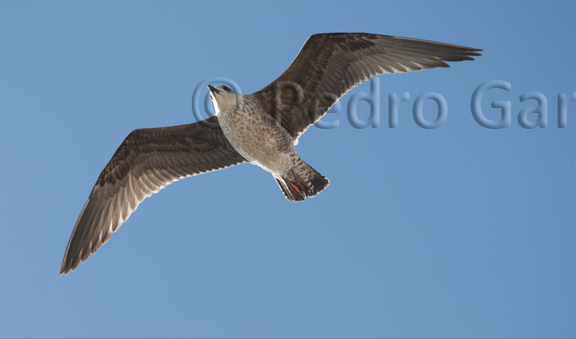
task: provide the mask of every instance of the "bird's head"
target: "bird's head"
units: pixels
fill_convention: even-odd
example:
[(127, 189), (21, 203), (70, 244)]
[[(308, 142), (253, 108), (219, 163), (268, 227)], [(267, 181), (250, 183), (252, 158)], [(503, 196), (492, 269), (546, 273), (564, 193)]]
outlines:
[(231, 110), (237, 108), (241, 96), (229, 87), (225, 85), (220, 85), (215, 87), (208, 85), (210, 93), (210, 98), (213, 104), (216, 115), (221, 111), (226, 111)]

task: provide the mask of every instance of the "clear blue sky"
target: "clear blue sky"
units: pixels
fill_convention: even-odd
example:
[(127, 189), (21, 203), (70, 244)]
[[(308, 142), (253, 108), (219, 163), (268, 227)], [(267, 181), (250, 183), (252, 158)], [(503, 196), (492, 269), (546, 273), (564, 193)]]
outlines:
[[(15, 337), (574, 337), (575, 331), (576, 101), (568, 105), (568, 127), (558, 128), (558, 94), (576, 92), (576, 2), (390, 2), (242, 3), (219, 1), (193, 2), (1, 2), (0, 7), (0, 151), (1, 159), (0, 336)], [(244, 93), (258, 91), (287, 69), (308, 36), (317, 32), (366, 32), (413, 37), (483, 48), (485, 53), (475, 61), (452, 64), (453, 68), (380, 76), (380, 128), (354, 129), (346, 119), (346, 104), (352, 95), (371, 90), (367, 83), (342, 98), (340, 113), (329, 114), (324, 121), (341, 121), (337, 129), (310, 128), (296, 147), (302, 158), (332, 181), (329, 189), (299, 205), (287, 201), (269, 174), (250, 164), (179, 181), (146, 200), (101, 250), (67, 277), (58, 274), (70, 233), (97, 177), (126, 135), (135, 128), (168, 126), (193, 122), (190, 99), (197, 84), (212, 77), (226, 77), (238, 83)], [(487, 118), (498, 121), (501, 109), (490, 107), (492, 101), (511, 101), (512, 117), (508, 128), (490, 129), (480, 126), (471, 114), (471, 95), (478, 86), (493, 79), (511, 83), (511, 92), (495, 88), (485, 93), (481, 106)], [(422, 129), (411, 117), (415, 98), (427, 91), (441, 93), (448, 105), (447, 120), (437, 129)], [(537, 91), (547, 98), (548, 128), (523, 129), (516, 118), (521, 110), (536, 106), (536, 100), (519, 101), (520, 95)], [(398, 128), (388, 127), (388, 94), (410, 92), (410, 101), (400, 104)], [(433, 101), (424, 102), (424, 118), (434, 120), (437, 108)], [(369, 105), (362, 101), (357, 108), (361, 119), (368, 118)]]

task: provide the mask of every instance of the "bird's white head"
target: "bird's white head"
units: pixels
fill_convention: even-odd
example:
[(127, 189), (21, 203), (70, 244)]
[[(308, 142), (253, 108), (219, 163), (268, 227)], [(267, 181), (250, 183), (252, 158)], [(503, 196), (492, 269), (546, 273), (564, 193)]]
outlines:
[(232, 89), (225, 85), (220, 85), (215, 87), (208, 85), (210, 93), (210, 98), (213, 104), (216, 115), (222, 111), (228, 111), (236, 109), (240, 103), (241, 95), (237, 93)]

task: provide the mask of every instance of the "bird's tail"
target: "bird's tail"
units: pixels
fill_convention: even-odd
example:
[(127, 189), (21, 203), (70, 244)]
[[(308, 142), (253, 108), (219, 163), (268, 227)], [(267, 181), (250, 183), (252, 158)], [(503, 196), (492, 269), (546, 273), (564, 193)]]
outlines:
[(329, 184), (329, 180), (305, 162), (299, 159), (297, 165), (280, 176), (274, 176), (284, 195), (287, 199), (293, 202), (297, 202), (304, 201), (308, 197), (312, 197), (324, 190)]

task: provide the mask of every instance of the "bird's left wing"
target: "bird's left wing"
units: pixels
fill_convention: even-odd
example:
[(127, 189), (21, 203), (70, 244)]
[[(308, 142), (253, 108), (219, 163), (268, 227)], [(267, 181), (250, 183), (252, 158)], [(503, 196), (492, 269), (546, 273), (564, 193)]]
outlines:
[(101, 173), (89, 197), (82, 210), (71, 235), (63, 260), (60, 273), (65, 274), (76, 269), (80, 262), (84, 262), (91, 253), (95, 253), (100, 246), (105, 243), (146, 197), (156, 193), (169, 184), (183, 178), (236, 165), (246, 161), (229, 143), (223, 134), (216, 115), (192, 124), (161, 128), (139, 129), (130, 133), (117, 150), (112, 158)]
[(472, 56), (479, 56), (480, 49), (417, 39), (362, 33), (330, 33), (312, 35), (306, 42), (288, 69), (276, 80), (261, 90), (252, 94), (258, 101), (264, 110), (271, 114), (290, 134), (296, 140), (311, 125), (317, 121), (349, 90), (374, 76), (386, 73), (410, 72), (440, 67), (450, 67), (446, 62), (473, 60)]

